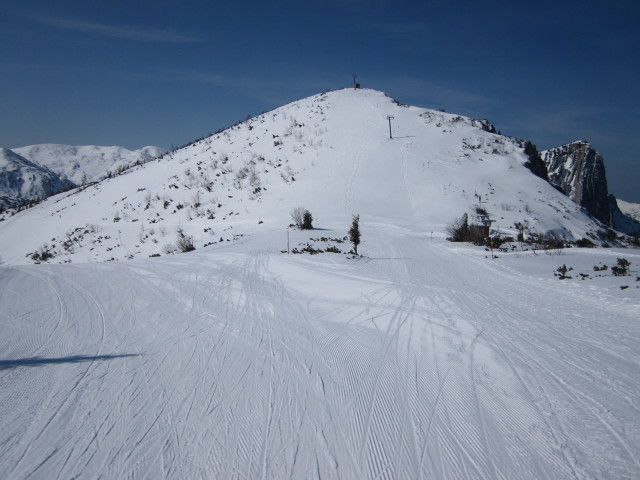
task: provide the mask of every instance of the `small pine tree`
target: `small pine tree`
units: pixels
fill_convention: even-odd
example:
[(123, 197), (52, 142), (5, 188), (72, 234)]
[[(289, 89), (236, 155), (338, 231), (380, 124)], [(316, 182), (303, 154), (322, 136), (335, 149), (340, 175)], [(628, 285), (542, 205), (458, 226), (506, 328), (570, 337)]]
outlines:
[(448, 240), (452, 242), (463, 242), (468, 241), (469, 237), (468, 215), (465, 213), (458, 219), (457, 219), (446, 227), (449, 235)]
[(617, 265), (612, 267), (611, 269), (614, 276), (625, 276), (629, 275), (629, 269), (630, 263), (627, 259), (623, 258), (617, 258)]
[(303, 222), (302, 229), (306, 230), (310, 230), (313, 229), (313, 224), (312, 226), (313, 220), (313, 216), (308, 210), (304, 212), (303, 217)]
[(351, 226), (349, 230), (349, 238), (353, 246), (354, 255), (358, 255), (358, 245), (360, 244), (361, 234), (359, 227), (359, 215), (354, 215)]

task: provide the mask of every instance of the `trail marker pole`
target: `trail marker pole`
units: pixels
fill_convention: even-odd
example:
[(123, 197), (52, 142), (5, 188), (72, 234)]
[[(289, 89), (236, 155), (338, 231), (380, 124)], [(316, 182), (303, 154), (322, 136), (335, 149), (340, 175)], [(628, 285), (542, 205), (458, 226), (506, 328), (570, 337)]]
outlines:
[(287, 254), (290, 254), (290, 240), (289, 231), (287, 228)]
[(391, 120), (394, 119), (394, 116), (388, 115), (387, 117), (389, 124), (389, 135), (390, 139), (394, 138), (392, 136), (391, 124)]

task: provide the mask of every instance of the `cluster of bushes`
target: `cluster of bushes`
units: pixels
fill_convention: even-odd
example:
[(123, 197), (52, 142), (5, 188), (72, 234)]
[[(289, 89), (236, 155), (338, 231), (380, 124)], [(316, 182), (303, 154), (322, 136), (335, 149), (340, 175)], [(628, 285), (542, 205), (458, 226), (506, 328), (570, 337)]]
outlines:
[(474, 225), (469, 225), (468, 220), (468, 216), (465, 212), (461, 217), (455, 220), (445, 228), (448, 235), (447, 240), (454, 242), (470, 242), (479, 245), (483, 245), (486, 241), (486, 235), (482, 228)]
[[(516, 222), (514, 226), (518, 232), (515, 239), (511, 236), (496, 234), (488, 235), (487, 227), (469, 224), (468, 215), (465, 213), (446, 227), (449, 242), (468, 242), (478, 246), (483, 246), (493, 248), (501, 248), (503, 244), (517, 242), (529, 246), (532, 250), (556, 251), (573, 246), (584, 248), (596, 248), (596, 243), (588, 238), (583, 238), (576, 241), (569, 241), (559, 234), (550, 233), (544, 234), (530, 230), (528, 226), (520, 222)], [(486, 215), (486, 210), (476, 207), (476, 213)]]
[(291, 217), (294, 223), (292, 224), (297, 228), (303, 230), (309, 230), (313, 229), (313, 217), (311, 213), (305, 208), (300, 206), (295, 208), (291, 211)]
[[(631, 263), (626, 258), (617, 258), (617, 264), (610, 267), (612, 276), (629, 276)], [(561, 280), (573, 278), (567, 273), (573, 270), (573, 267), (567, 267), (564, 263), (562, 266), (558, 267), (553, 274)], [(592, 268), (594, 272), (605, 272), (609, 270), (609, 266), (603, 264), (601, 265), (596, 265)], [(582, 280), (591, 278), (589, 274), (583, 273), (578, 273)], [(603, 274), (598, 274), (599, 277), (606, 276)], [(636, 281), (640, 281), (640, 277), (637, 277)], [(624, 289), (629, 287), (620, 287)]]
[(193, 251), (196, 249), (193, 237), (185, 234), (182, 228), (178, 228), (177, 233), (177, 238), (175, 244), (168, 244), (163, 247), (163, 253), (167, 254), (182, 253)]
[[(341, 254), (350, 253), (354, 253), (354, 251), (348, 252), (343, 251), (338, 245), (345, 243), (350, 238), (347, 236), (341, 238), (337, 237), (333, 238), (326, 237), (312, 238), (308, 241), (298, 245), (291, 250), (291, 254), (300, 254), (307, 253), (313, 255), (321, 253), (337, 253)], [(281, 253), (287, 253), (286, 250)]]
[[(325, 242), (330, 240), (341, 243), (349, 239), (353, 246), (351, 253), (358, 256), (358, 249), (361, 239), (361, 233), (359, 227), (360, 215), (353, 215), (352, 222), (347, 236), (342, 239), (331, 239), (323, 237), (319, 239), (311, 239), (311, 241), (320, 241)], [(313, 216), (310, 211), (303, 207), (296, 207), (291, 212), (291, 217), (294, 223), (289, 226), (302, 230), (313, 230)], [(323, 250), (314, 248), (312, 244), (308, 242), (301, 250), (294, 248), (291, 253), (306, 253), (315, 254), (323, 252), (343, 253), (340, 249), (334, 246), (330, 246)]]
[(40, 263), (45, 262), (55, 257), (55, 253), (51, 251), (48, 245), (44, 244), (35, 252), (28, 254), (30, 257), (30, 259), (36, 263)]
[(611, 267), (612, 273), (615, 276), (629, 276), (629, 269), (630, 263), (627, 259), (623, 258), (617, 258), (617, 265)]

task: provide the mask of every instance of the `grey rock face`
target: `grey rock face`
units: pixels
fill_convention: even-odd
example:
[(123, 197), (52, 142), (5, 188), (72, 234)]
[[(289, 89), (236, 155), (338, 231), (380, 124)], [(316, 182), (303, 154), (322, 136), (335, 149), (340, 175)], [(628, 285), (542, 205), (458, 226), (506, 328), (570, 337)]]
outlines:
[(607, 183), (603, 157), (595, 150), (589, 142), (582, 140), (541, 152), (542, 157), (547, 167), (549, 181), (567, 194), (570, 198), (583, 207), (593, 216), (605, 224), (610, 224), (610, 210)]

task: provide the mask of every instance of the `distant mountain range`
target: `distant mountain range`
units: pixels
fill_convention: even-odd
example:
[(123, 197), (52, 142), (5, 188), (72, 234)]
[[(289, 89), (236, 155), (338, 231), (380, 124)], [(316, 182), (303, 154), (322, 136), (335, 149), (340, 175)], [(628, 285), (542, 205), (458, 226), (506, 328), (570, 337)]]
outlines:
[(446, 236), (446, 225), (466, 212), (472, 221), (483, 211), (493, 220), (492, 229), (505, 235), (516, 235), (519, 230), (573, 240), (588, 238), (598, 244), (620, 241), (606, 226), (630, 233), (638, 231), (638, 221), (619, 210), (608, 194), (602, 157), (584, 140), (539, 153), (530, 142), (500, 135), (488, 121), (400, 104), (380, 91), (343, 89), (299, 100), (157, 157), (160, 152), (148, 148), (132, 152), (114, 147), (78, 147), (43, 145), (3, 151), (4, 159), (23, 174), (14, 174), (12, 197), (46, 191), (24, 186), (47, 183), (24, 180), (53, 172), (62, 180), (85, 187), (51, 198), (0, 223), (0, 243), (5, 261), (20, 263), (34, 259), (58, 262), (115, 260), (175, 253), (175, 240), (189, 238), (197, 248), (235, 240), (261, 229), (286, 229), (291, 222), (290, 211), (302, 205), (313, 214), (315, 226), (329, 229), (349, 223), (353, 214), (360, 214), (363, 222), (387, 221)]
[(11, 149), (0, 148), (0, 205), (6, 208), (20, 205), (50, 196), (75, 187), (102, 180), (108, 176), (119, 173), (135, 165), (142, 164), (154, 159), (164, 152), (158, 147), (146, 147), (133, 151), (121, 147), (85, 146), (76, 146), (52, 144), (42, 144)]

